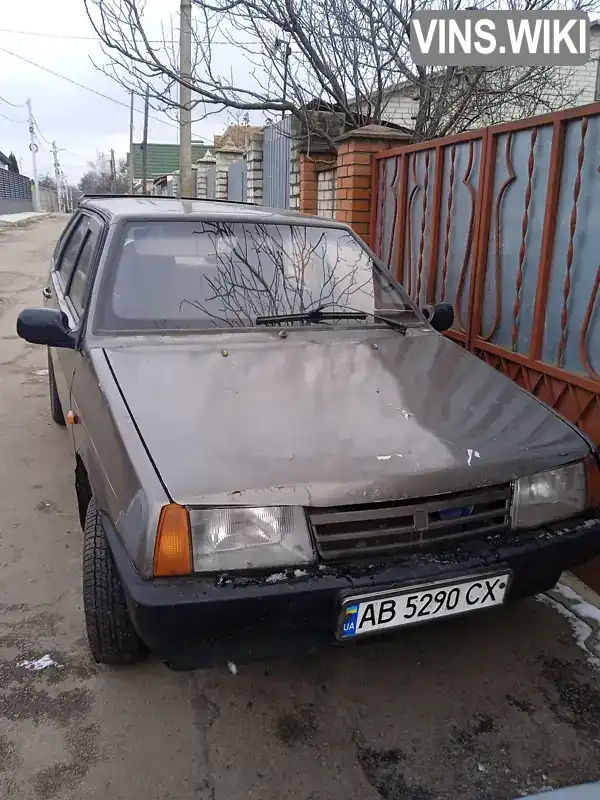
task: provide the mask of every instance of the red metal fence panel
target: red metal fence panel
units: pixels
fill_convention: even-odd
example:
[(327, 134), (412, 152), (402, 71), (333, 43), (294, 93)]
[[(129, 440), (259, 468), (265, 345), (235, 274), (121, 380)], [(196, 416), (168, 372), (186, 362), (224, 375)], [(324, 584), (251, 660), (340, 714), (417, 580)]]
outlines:
[(454, 303), (456, 323), (449, 335), (570, 419), (600, 444), (600, 145), (600, 103), (381, 152), (374, 157), (374, 249), (419, 304), (444, 300)]

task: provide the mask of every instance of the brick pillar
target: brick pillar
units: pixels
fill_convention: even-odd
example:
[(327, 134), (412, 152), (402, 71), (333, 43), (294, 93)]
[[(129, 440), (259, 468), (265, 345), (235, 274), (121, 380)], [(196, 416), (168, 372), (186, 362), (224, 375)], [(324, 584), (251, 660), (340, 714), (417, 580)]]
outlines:
[(408, 143), (410, 136), (392, 129), (377, 125), (370, 125), (343, 135), (339, 139), (336, 180), (336, 220), (348, 223), (356, 233), (362, 237), (367, 244), (371, 244), (370, 221), (371, 217), (373, 155), (382, 150)]
[(227, 200), (228, 194), (228, 168), (230, 164), (242, 157), (243, 151), (235, 146), (229, 147), (222, 147), (215, 151), (216, 167), (216, 199), (221, 200)]
[(205, 157), (197, 162), (196, 179), (196, 197), (200, 199), (213, 199), (208, 197), (208, 179), (207, 177), (209, 169), (215, 164), (215, 160), (209, 152), (209, 158)]
[(300, 213), (317, 215), (318, 197), (317, 164), (322, 162), (331, 163), (332, 157), (331, 153), (322, 153), (312, 156), (302, 153), (300, 156), (300, 202), (299, 209)]
[(251, 135), (246, 149), (247, 161), (247, 202), (262, 205), (263, 201), (263, 131)]

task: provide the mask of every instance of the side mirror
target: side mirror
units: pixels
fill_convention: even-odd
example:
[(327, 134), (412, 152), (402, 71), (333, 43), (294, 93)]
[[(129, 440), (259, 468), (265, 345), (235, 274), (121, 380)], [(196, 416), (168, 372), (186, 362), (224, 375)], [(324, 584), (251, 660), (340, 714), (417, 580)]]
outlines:
[(16, 327), (18, 336), (31, 343), (74, 349), (76, 345), (76, 338), (73, 331), (69, 329), (67, 316), (59, 310), (50, 308), (31, 308), (21, 311), (18, 317)]
[(445, 331), (452, 327), (454, 320), (454, 311), (451, 303), (441, 302), (434, 305), (427, 305), (422, 308), (422, 312), (426, 319), (436, 331), (441, 332)]

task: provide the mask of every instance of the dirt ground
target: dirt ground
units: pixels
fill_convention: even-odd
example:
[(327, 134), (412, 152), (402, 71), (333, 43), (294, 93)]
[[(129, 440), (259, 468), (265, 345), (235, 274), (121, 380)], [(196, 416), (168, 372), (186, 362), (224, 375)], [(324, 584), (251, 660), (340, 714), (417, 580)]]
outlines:
[[(96, 666), (88, 654), (81, 605), (81, 535), (75, 508), (69, 431), (55, 426), (49, 416), (45, 349), (24, 344), (15, 334), (15, 316), (22, 307), (40, 304), (50, 254), (65, 220), (54, 218), (0, 234), (0, 798), (78, 798), (201, 800), (379, 800), (503, 800), (542, 789), (600, 778), (600, 674), (575, 642), (569, 621), (536, 599), (503, 610), (410, 631), (394, 640), (341, 648), (295, 662), (278, 661), (241, 667), (235, 676), (225, 669), (175, 674), (156, 662), (119, 670)], [(28, 663), (47, 655), (53, 663), (35, 672)]]

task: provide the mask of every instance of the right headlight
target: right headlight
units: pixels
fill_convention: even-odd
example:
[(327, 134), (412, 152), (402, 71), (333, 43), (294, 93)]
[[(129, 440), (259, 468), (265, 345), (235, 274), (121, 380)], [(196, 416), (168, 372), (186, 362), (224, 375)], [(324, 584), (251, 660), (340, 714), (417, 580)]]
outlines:
[(300, 507), (282, 506), (278, 507), (231, 507), (190, 509), (190, 516), (194, 572), (233, 571), (237, 570), (283, 568), (309, 564), (315, 562), (315, 554), (304, 510)]
[(515, 482), (512, 509), (512, 528), (533, 528), (576, 515), (584, 510), (588, 506), (586, 464), (582, 461), (570, 465), (519, 479)]

